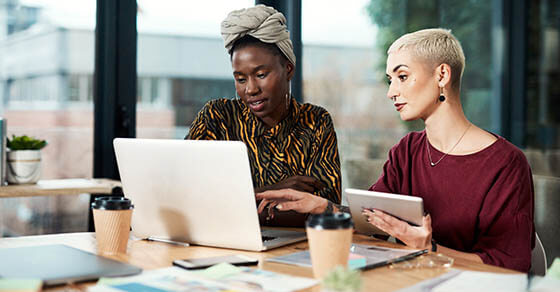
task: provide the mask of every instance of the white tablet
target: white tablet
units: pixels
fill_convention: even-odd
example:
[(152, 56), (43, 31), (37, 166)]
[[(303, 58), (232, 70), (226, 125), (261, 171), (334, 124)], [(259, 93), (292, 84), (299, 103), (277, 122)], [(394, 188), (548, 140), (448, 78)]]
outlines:
[(406, 221), (412, 225), (421, 226), (424, 213), (422, 198), (413, 196), (403, 195), (370, 191), (353, 189), (346, 189), (345, 191), (355, 228), (357, 232), (369, 235), (377, 234), (388, 235), (368, 222), (367, 219), (362, 213), (362, 209), (378, 209), (383, 211), (402, 220)]

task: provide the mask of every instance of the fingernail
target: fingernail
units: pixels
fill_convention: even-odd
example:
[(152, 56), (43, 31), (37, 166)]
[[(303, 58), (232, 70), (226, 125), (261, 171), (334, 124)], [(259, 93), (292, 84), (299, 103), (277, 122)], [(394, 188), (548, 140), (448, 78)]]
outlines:
[(280, 204), (275, 207), (279, 210), (281, 210), (283, 208), (281, 204)]

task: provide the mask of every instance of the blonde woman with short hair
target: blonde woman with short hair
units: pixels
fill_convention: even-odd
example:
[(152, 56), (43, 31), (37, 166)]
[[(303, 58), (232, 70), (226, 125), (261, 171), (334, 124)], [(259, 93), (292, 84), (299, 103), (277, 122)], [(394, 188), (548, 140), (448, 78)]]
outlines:
[[(363, 210), (363, 214), (371, 224), (381, 229), (411, 247), (429, 249), (455, 257), (495, 265), (526, 272), (530, 269), (531, 253), (535, 241), (534, 216), (534, 195), (531, 170), (523, 153), (502, 137), (484, 130), (471, 123), (465, 116), (460, 99), (461, 79), (465, 64), (465, 59), (460, 43), (448, 29), (425, 29), (402, 36), (392, 44), (388, 51), (386, 74), (390, 85), (386, 96), (393, 102), (401, 118), (406, 121), (421, 119), (426, 124), (423, 131), (410, 133), (400, 140), (390, 151), (381, 176), (370, 190), (423, 197), (425, 209), (429, 214), (424, 217), (422, 226), (413, 226), (379, 210)], [(276, 204), (280, 210), (311, 210), (316, 213), (325, 212), (329, 203), (300, 192), (288, 190), (266, 192), (257, 196)], [(278, 199), (290, 200), (285, 203)]]

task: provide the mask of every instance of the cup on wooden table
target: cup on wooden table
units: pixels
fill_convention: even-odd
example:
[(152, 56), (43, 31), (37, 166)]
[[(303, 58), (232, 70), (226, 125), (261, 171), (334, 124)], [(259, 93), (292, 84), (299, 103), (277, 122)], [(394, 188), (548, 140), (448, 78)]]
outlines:
[(132, 203), (128, 198), (120, 197), (99, 197), (91, 205), (93, 211), (95, 231), (97, 243), (98, 253), (103, 254), (111, 254), (126, 253), (130, 231), (132, 211), (134, 207)]
[(330, 271), (338, 266), (347, 267), (351, 244), (352, 243), (353, 225), (351, 215), (347, 213), (325, 214), (311, 215), (306, 223), (306, 230), (309, 246), (312, 264), (313, 272), (315, 278), (322, 278)]

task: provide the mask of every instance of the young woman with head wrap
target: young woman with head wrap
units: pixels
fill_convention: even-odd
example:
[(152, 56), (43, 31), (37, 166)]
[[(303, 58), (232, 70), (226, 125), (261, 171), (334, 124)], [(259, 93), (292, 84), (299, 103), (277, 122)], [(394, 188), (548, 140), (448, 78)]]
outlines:
[[(389, 83), (388, 97), (394, 104), (402, 119), (406, 121), (421, 119), (425, 124), (425, 131), (411, 132), (391, 149), (381, 176), (370, 189), (375, 191), (404, 194), (422, 197), (425, 210), (430, 213), (424, 217), (423, 226), (413, 226), (379, 210), (363, 210), (364, 220), (388, 233), (411, 247), (429, 249), (449, 255), (526, 272), (530, 269), (531, 251), (535, 244), (534, 214), (534, 195), (531, 170), (523, 153), (502, 137), (488, 132), (472, 124), (466, 117), (463, 111), (460, 98), (460, 88), (465, 59), (460, 43), (447, 29), (427, 29), (404, 35), (394, 42), (388, 50), (386, 73)], [(271, 200), (279, 209), (318, 213), (325, 211), (328, 202), (298, 191), (270, 191), (258, 195), (263, 201), (261, 208)]]
[[(244, 141), (248, 148), (255, 193), (277, 189), (291, 189), (308, 192), (335, 203), (340, 203), (340, 167), (336, 136), (331, 118), (328, 112), (322, 108), (311, 104), (300, 104), (292, 96), (290, 90), (290, 82), (295, 70), (296, 61), (284, 16), (273, 8), (261, 5), (231, 12), (222, 23), (221, 29), (225, 47), (230, 54), (237, 98), (213, 100), (206, 104), (192, 124), (186, 139), (229, 140)], [(274, 209), (270, 209), (261, 216), (262, 223), (269, 225), (302, 226), (306, 217), (296, 212), (274, 216)]]

